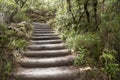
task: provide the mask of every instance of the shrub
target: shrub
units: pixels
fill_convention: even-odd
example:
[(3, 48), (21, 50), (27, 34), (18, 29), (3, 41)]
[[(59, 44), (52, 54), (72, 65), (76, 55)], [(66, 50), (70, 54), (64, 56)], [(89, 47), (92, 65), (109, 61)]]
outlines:
[(80, 48), (74, 62), (75, 67), (76, 66), (82, 66), (87, 64), (87, 57), (89, 56), (87, 56), (89, 53), (86, 49)]
[(114, 50), (104, 49), (102, 55), (100, 56), (100, 60), (102, 60), (103, 66), (104, 67), (104, 71), (108, 73), (109, 75), (110, 73), (110, 75), (113, 80), (117, 80), (118, 78), (117, 73), (118, 75), (120, 71), (119, 66), (119, 64), (115, 62), (117, 61), (115, 57), (116, 53), (116, 51)]
[[(13, 25), (12, 23), (12, 25), (8, 27), (7, 25), (0, 25), (0, 80), (7, 80), (9, 77), (11, 73), (11, 72), (13, 69), (15, 65), (14, 58), (15, 55), (14, 54), (13, 55), (14, 51), (18, 51), (20, 53), (19, 51), (21, 50), (26, 46), (28, 39), (27, 35), (30, 35), (31, 28), (29, 25), (30, 28), (28, 28), (28, 25), (22, 24), (25, 26), (19, 26), (15, 24)], [(22, 36), (20, 35), (21, 33), (22, 35)], [(9, 79), (12, 80), (14, 79)]]
[[(66, 35), (69, 37), (66, 38), (66, 42), (69, 48), (76, 52), (77, 51), (78, 53), (74, 63), (76, 65), (80, 65), (84, 64), (92, 66), (96, 66), (97, 62), (98, 64), (99, 58), (101, 54), (100, 51), (101, 53), (102, 48), (100, 44), (101, 41), (99, 35), (94, 34), (90, 33), (85, 33), (87, 34), (83, 33), (77, 34), (73, 31), (74, 32), (70, 31), (72, 32), (68, 34), (70, 35)], [(63, 32), (62, 34), (64, 34)]]
[(84, 48), (85, 49), (90, 50), (91, 53), (94, 53), (93, 48), (96, 49), (98, 44), (99, 44), (100, 40), (99, 36), (98, 35), (89, 33), (85, 34), (79, 33), (81, 34), (77, 35), (75, 34), (74, 36), (70, 37), (67, 38), (66, 41), (69, 47), (69, 45), (72, 45), (71, 48), (77, 51), (80, 47)]
[(25, 21), (30, 21), (30, 20), (26, 15), (24, 12), (20, 11), (13, 17), (14, 22), (18, 22), (16, 23), (20, 22)]

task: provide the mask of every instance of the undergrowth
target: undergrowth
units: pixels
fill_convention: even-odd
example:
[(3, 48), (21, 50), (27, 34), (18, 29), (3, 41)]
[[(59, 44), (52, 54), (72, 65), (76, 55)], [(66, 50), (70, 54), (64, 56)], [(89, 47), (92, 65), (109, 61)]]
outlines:
[(0, 80), (7, 80), (13, 78), (11, 77), (12, 73), (12, 72), (16, 65), (15, 58), (17, 54), (14, 54), (15, 51), (18, 51), (24, 49), (28, 42), (30, 34), (31, 34), (32, 27), (30, 27), (30, 24), (24, 23), (25, 24), (21, 23), (18, 25), (10, 25), (12, 26), (4, 25), (0, 25)]

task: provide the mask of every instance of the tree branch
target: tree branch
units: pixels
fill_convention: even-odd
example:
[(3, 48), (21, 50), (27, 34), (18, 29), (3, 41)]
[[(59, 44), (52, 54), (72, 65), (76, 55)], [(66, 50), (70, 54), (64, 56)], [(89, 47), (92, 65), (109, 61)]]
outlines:
[(71, 7), (72, 9), (71, 4), (71, 0), (67, 0), (68, 8), (68, 12), (72, 15), (73, 23), (76, 24), (76, 19), (73, 13), (72, 12), (72, 11)]
[(84, 5), (84, 10), (86, 14), (87, 18), (87, 22), (90, 23), (90, 15), (88, 9), (88, 1), (90, 0), (85, 0)]

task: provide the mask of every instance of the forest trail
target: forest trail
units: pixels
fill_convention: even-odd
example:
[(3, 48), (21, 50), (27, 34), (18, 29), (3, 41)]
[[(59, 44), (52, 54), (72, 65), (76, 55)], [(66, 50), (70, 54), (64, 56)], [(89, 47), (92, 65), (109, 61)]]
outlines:
[(66, 48), (66, 46), (57, 35), (47, 24), (43, 23), (33, 23), (34, 27), (33, 34), (32, 34), (30, 43), (27, 48), (28, 49), (24, 52), (24, 56), (19, 62), (18, 60), (18, 65), (19, 63), (20, 67), (14, 74), (16, 80), (77, 80), (79, 76), (79, 70), (73, 66), (74, 56), (72, 55), (70, 50)]

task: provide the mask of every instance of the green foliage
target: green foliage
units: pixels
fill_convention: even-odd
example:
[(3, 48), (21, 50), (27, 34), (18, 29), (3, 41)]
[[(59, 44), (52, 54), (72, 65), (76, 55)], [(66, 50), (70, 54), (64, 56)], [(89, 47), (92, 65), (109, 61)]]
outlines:
[[(14, 17), (14, 21), (17, 22), (25, 21), (29, 21), (24, 12), (28, 10), (28, 11), (31, 10), (39, 12), (39, 10), (43, 10), (48, 13), (47, 15), (51, 14), (55, 17), (52, 21), (52, 25), (54, 25), (55, 30), (59, 33), (61, 38), (67, 43), (68, 47), (74, 51), (76, 54), (77, 52), (77, 56), (75, 59), (75, 65), (79, 66), (83, 65), (87, 65), (96, 67), (99, 69), (103, 68), (104, 71), (110, 75), (111, 75), (112, 79), (117, 79), (117, 75), (119, 71), (119, 65), (118, 59), (120, 62), (120, 25), (120, 8), (119, 10), (120, 5), (120, 1), (118, 0), (66, 0), (39, 0), (33, 1), (35, 0), (27, 0), (27, 2), (22, 10), (19, 9), (20, 5), (19, 3), (17, 6), (14, 0), (10, 0), (8, 1), (4, 0), (4, 2), (0, 1), (0, 10), (3, 11), (7, 11), (8, 15), (14, 12), (17, 7), (19, 11)], [(31, 30), (31, 28), (26, 26), (27, 25), (21, 26), (20, 24), (19, 28), (12, 30), (14, 29), (8, 30), (6, 26), (1, 27), (2, 34), (0, 38), (0, 42), (1, 42), (0, 46), (11, 46), (11, 49), (18, 48), (22, 48), (25, 46), (26, 42), (24, 38), (28, 39), (28, 32), (26, 35), (27, 30)], [(3, 2), (5, 7), (3, 10)], [(7, 38), (12, 36), (12, 39)], [(14, 35), (18, 37), (14, 37), (11, 35)]]
[(75, 35), (71, 37), (69, 36), (66, 40), (68, 45), (68, 47), (70, 43), (70, 48), (75, 49), (73, 50), (78, 50), (80, 47), (85, 48), (89, 50), (90, 50), (91, 53), (96, 53), (92, 51), (94, 50), (91, 50), (96, 47), (96, 49), (99, 43), (100, 43), (100, 39), (98, 35), (89, 33), (83, 34), (85, 33), (81, 33), (77, 35), (75, 33)]
[[(30, 24), (26, 23), (30, 21), (30, 20), (25, 13), (26, 8), (23, 8), (26, 2), (25, 3), (23, 2), (28, 0), (1, 0), (0, 1), (0, 11), (5, 14), (6, 21), (5, 22), (9, 23), (9, 27), (7, 24), (0, 24), (0, 80), (8, 80), (9, 76), (10, 76), (13, 69), (15, 65), (14, 58), (14, 54), (13, 56), (14, 51), (24, 49), (24, 48), (27, 44), (29, 37), (31, 33), (32, 28)], [(12, 23), (12, 24), (8, 22), (15, 22), (17, 23)], [(21, 23), (17, 24), (18, 22), (22, 22)], [(10, 80), (12, 80), (11, 78)]]
[(17, 13), (13, 18), (14, 22), (16, 22), (19, 23), (17, 22), (28, 21), (29, 23), (30, 20), (26, 15), (24, 12), (21, 11)]
[(75, 57), (74, 65), (79, 66), (83, 66), (83, 64), (85, 64), (84, 56), (86, 56), (82, 54), (78, 54), (76, 58)]
[(110, 73), (111, 78), (114, 80), (119, 80), (118, 74), (120, 73), (119, 64), (115, 63), (107, 63), (109, 64), (105, 64), (105, 69), (104, 67), (105, 73), (106, 71), (109, 75)]
[[(22, 12), (26, 10), (24, 7), (26, 3), (28, 0), (0, 0), (0, 10), (1, 10), (1, 12), (5, 13), (5, 16), (7, 19), (6, 19), (6, 22), (10, 23), (9, 22), (14, 22), (14, 21), (17, 22), (22, 20), (23, 21), (23, 20), (28, 20), (26, 18), (25, 12)], [(13, 18), (15, 18), (13, 19)], [(14, 19), (16, 19), (14, 20)]]
[(17, 48), (25, 48), (27, 43), (27, 41), (22, 39), (18, 39), (20, 40), (16, 40), (15, 44)]
[(119, 66), (120, 65), (116, 63), (116, 57), (115, 59), (116, 52), (117, 51), (113, 50), (104, 49), (104, 50), (101, 56), (100, 57), (101, 61), (102, 59), (102, 63), (104, 63), (104, 71), (111, 75), (111, 77), (113, 80), (117, 80), (118, 78), (117, 73), (118, 75), (120, 71)]
[(24, 49), (27, 44), (29, 36), (30, 36), (30, 32), (32, 29), (29, 24), (24, 23), (23, 25), (23, 23), (19, 23), (19, 25), (12, 25), (8, 27), (9, 26), (2, 24), (4, 25), (0, 25), (0, 79), (3, 80), (7, 80), (11, 74), (12, 71), (15, 65), (13, 64), (15, 63), (14, 60), (14, 55), (13, 57), (14, 50), (19, 50)]
[(74, 65), (77, 66), (83, 66), (87, 64), (87, 56), (89, 53), (86, 49), (80, 48), (78, 52), (76, 59), (75, 57)]
[(116, 58), (115, 60), (116, 51), (114, 50), (112, 50), (104, 49), (100, 58), (103, 58), (105, 62), (106, 63), (110, 63), (108, 62), (112, 63), (110, 62), (115, 62)]
[[(101, 67), (104, 68), (104, 71), (111, 75), (112, 79), (116, 79), (117, 72), (119, 67), (117, 65), (119, 64), (118, 59), (120, 62), (120, 30), (120, 17), (119, 19), (120, 13), (120, 8), (119, 10), (120, 5), (120, 1), (118, 0), (81, 0), (69, 0), (65, 1), (61, 0), (62, 1), (56, 1), (56, 4), (59, 6), (54, 6), (56, 9), (56, 15), (54, 19), (53, 24), (55, 28), (59, 33), (61, 38), (66, 42), (69, 48), (76, 52), (78, 52), (78, 54), (75, 60), (75, 65), (79, 65), (80, 66), (84, 64), (85, 64), (96, 67), (100, 69)], [(84, 54), (87, 53), (83, 50), (86, 49), (88, 54)], [(53, 3), (54, 1), (54, 0), (50, 2)], [(102, 63), (101, 61), (102, 59)]]
[[(0, 47), (0, 78), (1, 80), (5, 80), (8, 79), (9, 75), (10, 75), (13, 68), (13, 64), (11, 59), (13, 58), (10, 58), (14, 56), (10, 53), (12, 51), (10, 50), (7, 49), (7, 50), (3, 48), (1, 49)], [(9, 51), (9, 55), (8, 53)]]

